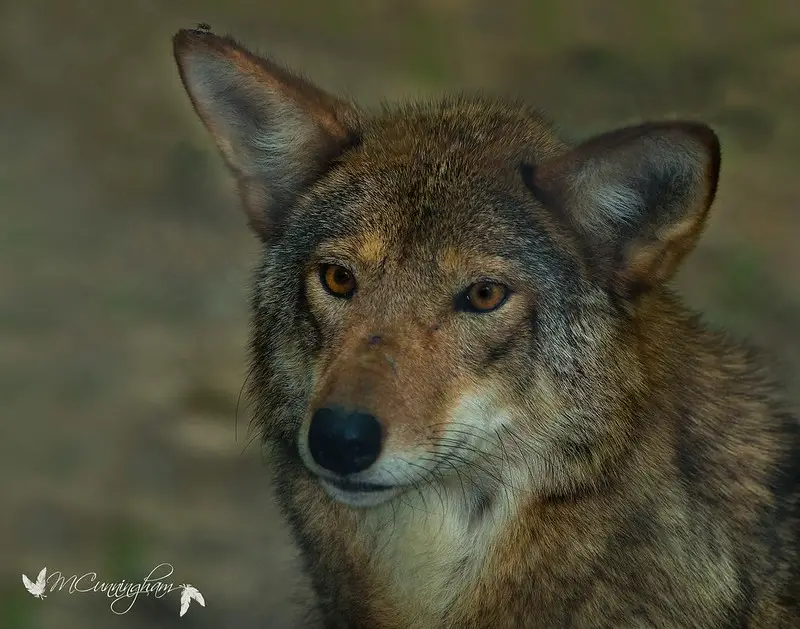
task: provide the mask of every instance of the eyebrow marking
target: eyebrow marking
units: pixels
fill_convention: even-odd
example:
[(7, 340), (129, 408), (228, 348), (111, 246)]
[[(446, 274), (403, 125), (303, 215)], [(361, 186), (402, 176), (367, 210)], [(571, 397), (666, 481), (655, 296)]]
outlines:
[(442, 250), (438, 257), (438, 262), (439, 268), (447, 274), (452, 275), (472, 274), (477, 272), (494, 273), (501, 273), (507, 269), (508, 265), (502, 257), (487, 255), (478, 255), (472, 252), (464, 253), (452, 247), (447, 247)]
[(356, 243), (355, 252), (365, 263), (380, 265), (385, 257), (386, 243), (379, 233), (375, 232), (369, 232), (361, 237), (359, 241)]

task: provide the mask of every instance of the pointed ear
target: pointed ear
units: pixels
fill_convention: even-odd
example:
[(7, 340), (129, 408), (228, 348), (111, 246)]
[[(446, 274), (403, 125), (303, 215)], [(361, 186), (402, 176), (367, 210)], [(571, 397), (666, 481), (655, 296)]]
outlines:
[(531, 184), (535, 194), (544, 204), (561, 213), (577, 230), (585, 242), (600, 273), (605, 275), (619, 296), (630, 299), (656, 285), (670, 279), (684, 257), (694, 246), (705, 225), (707, 214), (716, 192), (720, 163), (720, 146), (716, 134), (705, 124), (691, 122), (665, 122), (639, 125), (596, 136), (550, 162), (536, 167)]
[(356, 110), (275, 64), (250, 52), (229, 37), (222, 37), (205, 30), (181, 30), (173, 38), (174, 54), (184, 86), (198, 115), (213, 136), (224, 159), (236, 178), (244, 206), (251, 225), (263, 240), (268, 240), (281, 229), (283, 213), (292, 201), (341, 154), (359, 142)]

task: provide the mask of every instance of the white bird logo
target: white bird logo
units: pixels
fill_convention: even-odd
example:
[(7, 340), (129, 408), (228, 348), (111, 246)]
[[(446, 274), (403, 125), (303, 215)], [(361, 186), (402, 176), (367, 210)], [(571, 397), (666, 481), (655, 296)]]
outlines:
[(192, 599), (196, 600), (200, 605), (205, 607), (205, 602), (201, 593), (194, 587), (189, 584), (182, 584), (181, 586), (183, 589), (181, 596), (181, 603), (180, 614), (181, 618), (185, 614), (189, 607)]
[(25, 587), (34, 597), (42, 599), (46, 597), (44, 593), (46, 586), (46, 566), (39, 573), (36, 582), (34, 583), (24, 574), (22, 574), (22, 580)]

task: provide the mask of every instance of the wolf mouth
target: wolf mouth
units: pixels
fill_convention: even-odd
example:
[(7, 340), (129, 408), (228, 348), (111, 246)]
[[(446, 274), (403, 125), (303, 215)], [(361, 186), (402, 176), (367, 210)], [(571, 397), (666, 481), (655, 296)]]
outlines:
[(370, 493), (386, 491), (396, 488), (394, 487), (396, 486), (379, 484), (351, 481), (343, 479), (324, 479), (324, 482), (341, 491), (356, 493)]

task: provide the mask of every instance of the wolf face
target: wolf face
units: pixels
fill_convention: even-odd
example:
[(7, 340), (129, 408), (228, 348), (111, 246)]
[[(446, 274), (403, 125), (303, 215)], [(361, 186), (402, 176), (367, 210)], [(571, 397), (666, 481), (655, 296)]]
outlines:
[(367, 112), (336, 98), (226, 38), (203, 31), (183, 31), (176, 38), (176, 56), (187, 92), (235, 177), (250, 224), (263, 243), (263, 255), (254, 279), (251, 395), (265, 438), (313, 475), (334, 500), (355, 507), (375, 506), (420, 486), (461, 487), (467, 500), (477, 501), (504, 486), (557, 496), (599, 483), (611, 465), (636, 440), (638, 403), (652, 366), (661, 358), (643, 351), (642, 336), (661, 334), (657, 326), (643, 326), (659, 292), (698, 237), (715, 192), (720, 158), (717, 138), (707, 126), (686, 122), (653, 123), (614, 131), (572, 147), (539, 114), (523, 105), (466, 97)]

